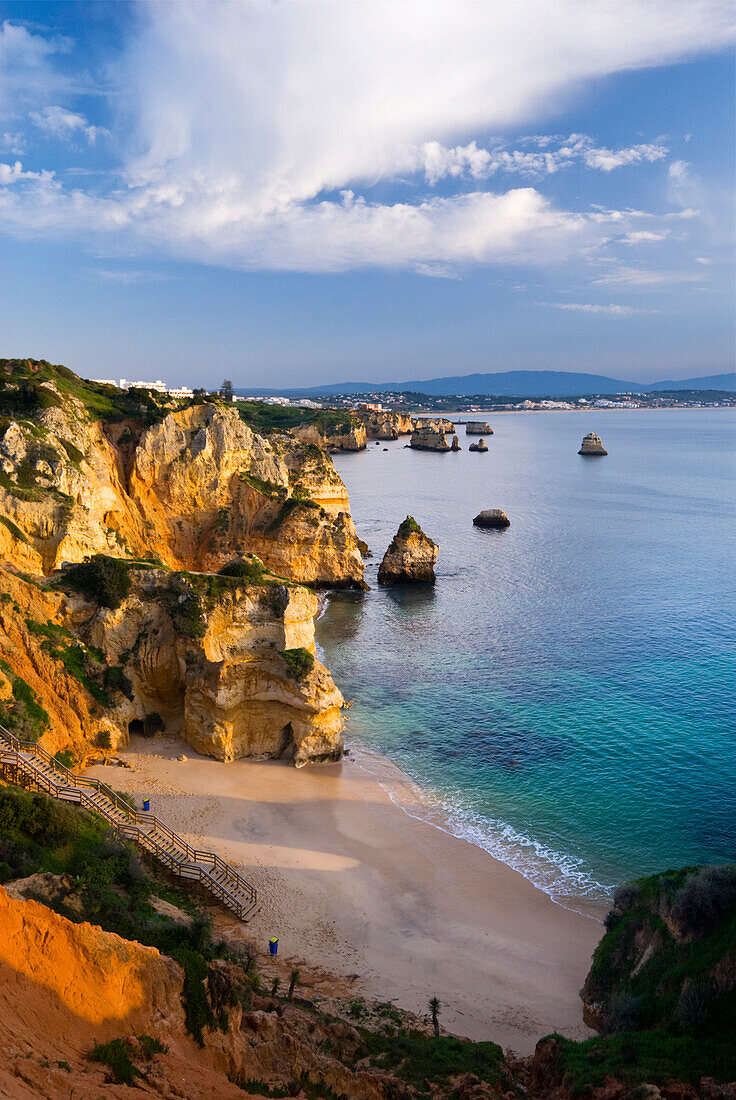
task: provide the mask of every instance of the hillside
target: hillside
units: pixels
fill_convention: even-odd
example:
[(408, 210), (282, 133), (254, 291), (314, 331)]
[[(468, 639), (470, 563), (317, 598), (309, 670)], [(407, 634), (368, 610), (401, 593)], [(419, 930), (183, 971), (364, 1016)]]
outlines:
[(303, 389), (272, 390), (258, 389), (246, 391), (255, 394), (271, 394), (328, 395), (380, 392), (408, 392), (439, 396), (470, 396), (565, 397), (622, 392), (637, 392), (699, 390), (736, 390), (736, 374), (722, 374), (652, 383), (629, 381), (597, 374), (556, 371), (509, 371), (505, 372), (462, 375), (398, 382), (371, 381), (335, 383)]

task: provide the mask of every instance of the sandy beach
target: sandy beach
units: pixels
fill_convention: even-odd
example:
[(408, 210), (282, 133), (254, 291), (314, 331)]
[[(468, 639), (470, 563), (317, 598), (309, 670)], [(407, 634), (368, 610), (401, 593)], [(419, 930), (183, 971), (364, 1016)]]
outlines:
[(602, 931), (601, 914), (583, 915), (561, 908), (519, 874), (475, 846), (405, 812), (388, 794), (409, 805), (415, 796), (399, 770), (383, 758), (358, 754), (334, 765), (297, 770), (283, 762), (238, 761), (226, 764), (198, 755), (178, 739), (135, 740), (124, 756), (135, 770), (97, 766), (88, 771), (114, 787), (151, 800), (151, 810), (192, 843), (215, 850), (238, 866), (259, 890), (260, 910), (246, 927), (222, 917), (231, 935), (242, 936), (265, 952), (268, 936), (279, 936), (282, 962), (335, 974), (357, 996), (391, 1002), (422, 1015), (433, 994), (443, 1003), (442, 1025), (450, 1031), (476, 1039), (490, 1039), (521, 1053), (530, 1053), (539, 1037), (554, 1030), (579, 1039), (591, 1033), (584, 1027), (578, 994)]

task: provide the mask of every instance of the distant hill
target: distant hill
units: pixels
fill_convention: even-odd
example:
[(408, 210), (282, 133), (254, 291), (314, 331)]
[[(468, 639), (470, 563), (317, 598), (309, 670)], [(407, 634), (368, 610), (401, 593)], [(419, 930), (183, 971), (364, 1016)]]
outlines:
[(650, 383), (634, 382), (600, 375), (558, 371), (509, 371), (497, 373), (476, 374), (399, 382), (344, 382), (306, 388), (242, 390), (238, 391), (256, 395), (283, 395), (316, 396), (390, 391), (394, 392), (409, 391), (438, 396), (461, 395), (486, 395), (527, 397), (561, 397), (600, 393), (661, 391), (674, 390), (717, 390), (736, 391), (736, 374), (724, 374)]

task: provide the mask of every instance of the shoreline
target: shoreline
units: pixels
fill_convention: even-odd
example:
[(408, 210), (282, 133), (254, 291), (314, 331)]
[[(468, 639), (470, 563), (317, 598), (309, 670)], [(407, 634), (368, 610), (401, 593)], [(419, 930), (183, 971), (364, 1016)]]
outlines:
[(587, 974), (591, 954), (602, 934), (604, 907), (584, 915), (557, 904), (525, 877), (478, 846), (408, 812), (392, 798), (383, 777), (409, 806), (417, 794), (396, 766), (377, 754), (353, 751), (343, 762), (296, 770), (287, 762), (240, 760), (227, 764), (199, 755), (178, 738), (135, 739), (123, 755), (134, 768), (91, 767), (87, 772), (139, 798), (151, 798), (151, 810), (194, 845), (212, 848), (240, 868), (258, 889), (260, 908), (247, 926), (224, 914), (215, 921), (221, 934), (253, 943), (262, 956), (270, 936), (279, 936), (281, 961), (331, 975), (348, 987), (352, 996), (390, 1002), (423, 1016), (430, 996), (438, 996), (443, 1005), (442, 1024), (448, 1031), (475, 1039), (491, 1039), (524, 1055), (532, 1052), (538, 1039), (553, 1030), (577, 1039), (594, 1034), (584, 1025), (578, 992)]

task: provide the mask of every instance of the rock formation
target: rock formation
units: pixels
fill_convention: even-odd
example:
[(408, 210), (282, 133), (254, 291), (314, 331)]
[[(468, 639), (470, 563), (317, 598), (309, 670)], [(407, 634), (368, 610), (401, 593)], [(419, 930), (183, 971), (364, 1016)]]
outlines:
[(590, 432), (584, 438), (581, 447), (578, 453), (584, 456), (604, 456), (608, 453), (604, 448), (600, 438), (597, 434)]
[(484, 436), (493, 434), (493, 430), (487, 422), (475, 421), (468, 421), (466, 424), (466, 435), (480, 435)]
[(395, 411), (362, 409), (358, 408), (355, 413), (364, 423), (366, 432), (369, 438), (377, 440), (396, 440), (401, 435), (411, 434), (413, 430), (412, 418), (407, 414)]
[(481, 437), (477, 442), (469, 445), (468, 450), (470, 451), (483, 452), (487, 452), (489, 448), (485, 443), (484, 439)]
[(510, 526), (510, 522), (505, 512), (501, 509), (489, 509), (481, 511), (474, 519), (473, 525), (484, 528), (505, 528)]
[[(72, 591), (64, 574), (53, 579), (68, 589), (67, 593), (19, 578), (0, 569), (0, 721), (23, 739), (38, 737), (50, 753), (68, 748), (80, 763), (103, 748), (111, 752), (128, 744), (130, 732), (153, 725), (184, 737), (197, 751), (222, 759), (288, 756), (298, 765), (342, 757), (343, 699), (327, 671), (314, 656), (314, 617), (318, 607), (316, 595), (301, 586), (283, 584), (266, 574), (258, 584), (235, 578), (177, 573), (146, 567), (130, 570), (131, 591), (114, 611)], [(21, 705), (25, 696), (34, 700), (34, 707)]]
[(345, 423), (328, 429), (323, 429), (314, 424), (302, 424), (291, 430), (291, 434), (297, 439), (304, 443), (315, 445), (330, 453), (353, 452), (365, 449), (367, 441), (365, 425), (357, 418), (353, 416), (346, 416)]
[(450, 447), (446, 440), (444, 431), (431, 426), (429, 427), (419, 427), (414, 430), (411, 437), (410, 444), (411, 448), (416, 449), (429, 450), (443, 452), (449, 451)]
[[(0, 552), (9, 566), (0, 570), (0, 721), (23, 739), (39, 739), (50, 752), (68, 749), (80, 764), (92, 753), (127, 745), (131, 730), (165, 728), (186, 738), (199, 751), (227, 760), (242, 756), (291, 756), (296, 763), (341, 758), (343, 697), (314, 654), (314, 617), (319, 607), (314, 593), (294, 582), (362, 586), (362, 559), (343, 484), (323, 450), (276, 433), (266, 437), (254, 433), (232, 409), (204, 402), (168, 412), (142, 405), (141, 419), (98, 421), (94, 402), (111, 399), (137, 411), (137, 399), (108, 387), (96, 390), (61, 368), (30, 364), (43, 372), (41, 381), (0, 385), (0, 402), (13, 411), (19, 399), (35, 402), (35, 416), (0, 421)], [(118, 598), (108, 601), (99, 588), (110, 570), (122, 587)], [(80, 570), (95, 572), (97, 588), (80, 587)]]
[(65, 561), (81, 561), (89, 553), (153, 557), (174, 569), (215, 570), (239, 553), (255, 552), (274, 570), (291, 579), (319, 586), (362, 587), (363, 566), (344, 486), (330, 459), (321, 448), (275, 432), (265, 437), (253, 432), (230, 406), (202, 403), (169, 412), (147, 426), (145, 406), (140, 419), (101, 420), (90, 405), (74, 394), (84, 392), (82, 380), (69, 392), (50, 379), (34, 386), (38, 405), (33, 418), (0, 422), (0, 555), (28, 572), (49, 574)]
[(447, 418), (439, 417), (418, 417), (413, 419), (413, 430), (425, 428), (430, 428), (436, 431), (440, 431), (446, 434), (455, 432), (455, 424)]
[(451, 445), (451, 449), (453, 452), (457, 452), (461, 450), (458, 437), (457, 435), (453, 435), (452, 443)]
[(424, 533), (419, 525), (411, 516), (407, 516), (399, 527), (396, 535), (385, 553), (378, 572), (378, 581), (380, 585), (423, 583), (434, 583), (435, 579), (434, 567), (440, 548)]

